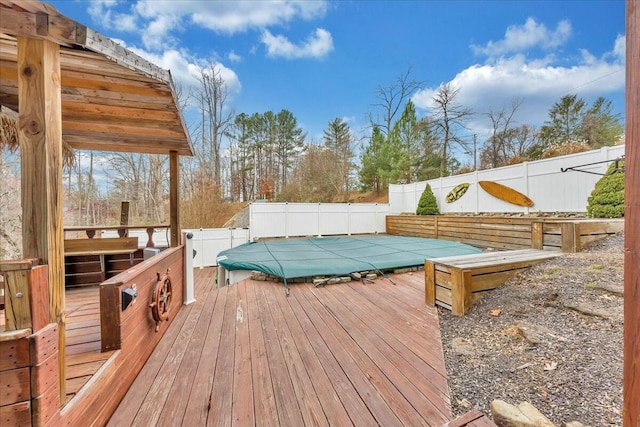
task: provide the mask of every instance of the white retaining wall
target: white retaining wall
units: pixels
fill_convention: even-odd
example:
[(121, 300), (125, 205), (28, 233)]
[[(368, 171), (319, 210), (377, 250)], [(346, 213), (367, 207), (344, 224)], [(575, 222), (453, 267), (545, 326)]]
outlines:
[[(625, 146), (621, 145), (587, 152), (558, 157), (476, 172), (402, 185), (390, 185), (389, 190), (390, 214), (396, 214), (406, 212), (415, 212), (418, 202), (427, 183), (432, 187), (442, 213), (489, 212), (586, 212), (587, 200), (601, 176), (593, 174), (573, 171), (561, 172), (561, 168), (575, 167), (585, 164), (603, 161), (612, 161), (624, 154)], [(483, 180), (496, 182), (510, 187), (526, 195), (533, 200), (534, 206), (530, 208), (516, 206), (493, 197), (480, 188), (477, 182)], [(452, 203), (446, 203), (446, 194), (457, 185), (465, 182), (471, 184), (462, 198)], [(609, 163), (602, 163), (579, 168), (591, 172), (605, 173)]]

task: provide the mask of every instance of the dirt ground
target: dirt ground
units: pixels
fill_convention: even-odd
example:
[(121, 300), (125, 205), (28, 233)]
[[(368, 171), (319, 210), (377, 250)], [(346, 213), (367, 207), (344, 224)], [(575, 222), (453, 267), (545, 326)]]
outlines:
[(440, 322), (453, 410), (455, 417), (475, 408), (489, 414), (489, 405), (493, 399), (501, 399), (513, 404), (528, 400), (557, 425), (576, 420), (590, 426), (621, 426), (622, 391), (623, 281), (623, 234), (618, 234), (596, 243), (579, 253), (567, 254), (534, 267), (495, 290), (477, 303), (466, 317), (455, 317), (448, 310), (440, 309)]

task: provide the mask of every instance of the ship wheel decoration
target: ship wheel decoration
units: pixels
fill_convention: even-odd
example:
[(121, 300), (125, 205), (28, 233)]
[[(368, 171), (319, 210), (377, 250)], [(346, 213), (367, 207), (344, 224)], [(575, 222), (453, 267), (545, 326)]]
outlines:
[(172, 286), (171, 279), (169, 276), (169, 269), (167, 269), (166, 273), (162, 274), (158, 272), (157, 275), (157, 280), (152, 295), (152, 302), (148, 305), (151, 309), (153, 317), (156, 322), (155, 332), (159, 330), (161, 322), (168, 320), (171, 304)]

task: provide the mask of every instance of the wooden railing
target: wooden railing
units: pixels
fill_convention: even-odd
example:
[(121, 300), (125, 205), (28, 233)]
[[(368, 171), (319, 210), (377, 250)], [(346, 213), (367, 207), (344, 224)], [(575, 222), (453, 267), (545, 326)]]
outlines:
[(65, 238), (77, 237), (79, 236), (71, 236), (72, 233), (78, 234), (84, 232), (88, 239), (92, 239), (102, 234), (102, 231), (113, 230), (117, 230), (119, 237), (124, 237), (128, 236), (130, 230), (145, 230), (148, 236), (148, 240), (146, 246), (151, 248), (155, 247), (155, 243), (153, 240), (153, 233), (158, 229), (167, 229), (171, 226), (167, 224), (162, 224), (160, 225), (150, 225), (128, 226), (119, 225), (111, 226), (72, 226), (64, 228)]
[(0, 400), (0, 424), (5, 425), (47, 425), (60, 407), (58, 358), (65, 356), (58, 351), (58, 325), (50, 322), (50, 309), (47, 265), (38, 265), (38, 259), (23, 259), (14, 261), (0, 261), (0, 271), (4, 284), (5, 310), (5, 330), (0, 331), (0, 379), (2, 383), (2, 396)]

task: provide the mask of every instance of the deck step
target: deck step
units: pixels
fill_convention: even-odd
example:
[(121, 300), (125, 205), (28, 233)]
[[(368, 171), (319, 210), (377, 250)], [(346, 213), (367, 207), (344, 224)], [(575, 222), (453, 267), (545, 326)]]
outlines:
[(425, 302), (430, 305), (439, 305), (450, 310), (456, 315), (462, 316), (471, 308), (472, 304), (491, 290), (501, 285), (517, 274), (534, 265), (561, 255), (560, 252), (531, 249), (504, 251), (438, 258), (425, 261)]

